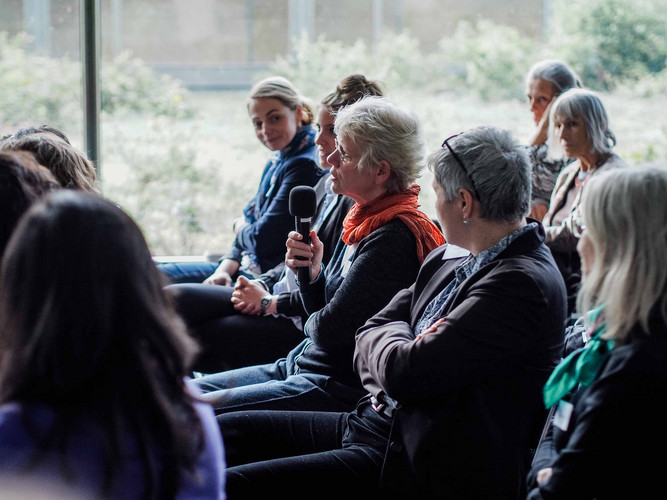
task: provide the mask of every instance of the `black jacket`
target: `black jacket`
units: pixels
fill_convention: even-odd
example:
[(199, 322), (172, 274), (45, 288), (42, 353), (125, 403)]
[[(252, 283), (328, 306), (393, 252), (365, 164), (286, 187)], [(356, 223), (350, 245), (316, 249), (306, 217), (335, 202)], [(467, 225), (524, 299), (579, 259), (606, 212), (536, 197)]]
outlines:
[(536, 227), (515, 240), (491, 262), (460, 284), (445, 312), (446, 321), (434, 332), (415, 340), (414, 327), (428, 304), (454, 277), (454, 271), (461, 259), (443, 261), (444, 247), (431, 253), (421, 268), (416, 284), (395, 296), (391, 303), (358, 331), (355, 366), (366, 389), (373, 394), (386, 394), (398, 402), (382, 476), (384, 491), (405, 498), (425, 498), (516, 499), (522, 496), (530, 448), (535, 446), (546, 413), (541, 402), (541, 387), (561, 356), (566, 307), (564, 282), (544, 241), (543, 227)]

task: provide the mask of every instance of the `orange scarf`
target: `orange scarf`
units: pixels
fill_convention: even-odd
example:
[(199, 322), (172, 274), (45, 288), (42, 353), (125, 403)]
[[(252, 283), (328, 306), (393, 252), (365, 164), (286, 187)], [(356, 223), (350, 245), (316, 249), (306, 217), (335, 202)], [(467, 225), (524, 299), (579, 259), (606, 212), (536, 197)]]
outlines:
[(444, 238), (440, 230), (422, 211), (418, 210), (418, 195), (421, 187), (415, 184), (403, 192), (383, 196), (367, 204), (361, 205), (357, 203), (352, 207), (343, 222), (343, 233), (342, 238), (345, 244), (349, 245), (357, 243), (374, 231), (396, 218), (402, 221), (414, 235), (416, 239), (418, 258), (421, 264), (431, 251), (444, 243)]

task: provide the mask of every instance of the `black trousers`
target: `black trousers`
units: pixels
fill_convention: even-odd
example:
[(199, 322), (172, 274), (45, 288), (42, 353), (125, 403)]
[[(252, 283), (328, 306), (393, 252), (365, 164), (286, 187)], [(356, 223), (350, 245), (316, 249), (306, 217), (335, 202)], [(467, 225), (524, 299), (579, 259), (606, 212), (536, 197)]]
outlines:
[(193, 367), (194, 371), (205, 373), (216, 373), (230, 369), (269, 363), (286, 356), (288, 352), (303, 340), (304, 334), (290, 319), (281, 317), (244, 315), (235, 310), (230, 300), (233, 292), (233, 287), (196, 284), (179, 284), (167, 286), (165, 290), (174, 298), (178, 311), (188, 326), (190, 332), (198, 341), (201, 349)]
[(378, 494), (380, 473), (391, 425), (391, 419), (375, 412), (366, 397), (352, 413), (275, 411), (265, 410), (229, 413), (217, 416), (225, 446), (228, 467), (226, 481), (228, 498), (281, 498), (285, 497), (326, 499), (357, 498)]

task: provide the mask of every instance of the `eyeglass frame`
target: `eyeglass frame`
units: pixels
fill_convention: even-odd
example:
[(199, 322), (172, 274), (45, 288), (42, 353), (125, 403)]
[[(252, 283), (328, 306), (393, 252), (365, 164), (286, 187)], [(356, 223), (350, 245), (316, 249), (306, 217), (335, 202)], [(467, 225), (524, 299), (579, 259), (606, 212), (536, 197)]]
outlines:
[(338, 153), (342, 162), (347, 162), (351, 158), (351, 154), (345, 153), (340, 149), (338, 139), (336, 136), (334, 139), (335, 149)]
[(479, 199), (478, 191), (472, 178), (469, 174), (462, 161), (449, 144), (448, 141), (462, 134), (460, 133), (451, 136), (444, 140), (440, 148), (447, 148), (455, 160), (463, 171), (466, 177), (470, 182), (472, 186), (472, 193), (475, 198)]

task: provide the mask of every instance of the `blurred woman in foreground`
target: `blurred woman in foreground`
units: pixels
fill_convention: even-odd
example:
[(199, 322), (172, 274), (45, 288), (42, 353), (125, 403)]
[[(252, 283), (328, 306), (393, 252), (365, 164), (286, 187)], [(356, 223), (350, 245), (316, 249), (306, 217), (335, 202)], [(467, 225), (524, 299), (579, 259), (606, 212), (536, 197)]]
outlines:
[(142, 233), (131, 218), (110, 202), (94, 194), (63, 190), (34, 205), (19, 223), (5, 252), (0, 277), (0, 476), (52, 481), (80, 490), (90, 497), (164, 499), (185, 498), (222, 498), (224, 461), (220, 435), (210, 408), (199, 402), (189, 391), (184, 380), (195, 347), (164, 295), (162, 278), (153, 263)]

